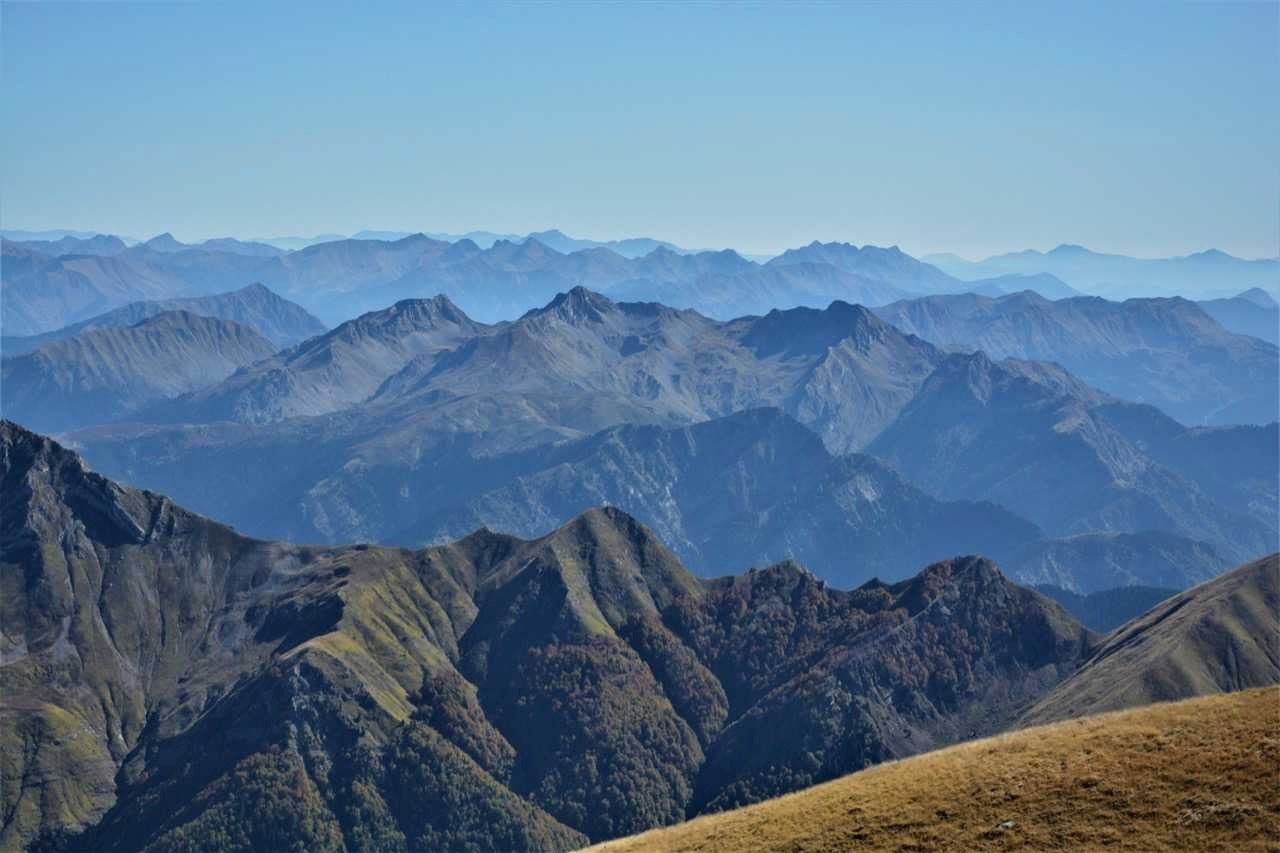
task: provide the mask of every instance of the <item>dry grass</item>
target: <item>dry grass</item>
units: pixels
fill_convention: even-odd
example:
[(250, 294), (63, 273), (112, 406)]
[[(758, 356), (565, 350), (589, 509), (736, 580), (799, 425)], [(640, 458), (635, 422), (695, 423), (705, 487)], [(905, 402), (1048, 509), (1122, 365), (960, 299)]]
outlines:
[(1280, 688), (1266, 688), (1143, 708), (1023, 730), (876, 767), (813, 788), (736, 811), (713, 815), (592, 848), (609, 851), (744, 850), (828, 851), (858, 849), (894, 850), (1083, 849), (1280, 850)]

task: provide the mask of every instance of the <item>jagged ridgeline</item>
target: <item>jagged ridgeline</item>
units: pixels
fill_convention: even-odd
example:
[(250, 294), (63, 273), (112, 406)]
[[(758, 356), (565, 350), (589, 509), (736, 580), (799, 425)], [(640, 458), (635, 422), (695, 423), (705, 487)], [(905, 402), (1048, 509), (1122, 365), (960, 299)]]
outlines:
[(0, 424), (3, 526), (0, 532), (0, 744), (4, 848), (103, 850), (570, 848), (787, 792), (874, 763), (1008, 727), (1023, 709), (1078, 668), (1098, 640), (1049, 599), (1010, 583), (988, 559), (964, 558), (938, 563), (902, 583), (836, 591), (791, 562), (707, 582), (694, 577), (646, 528), (614, 508), (590, 510), (542, 538), (525, 540), (480, 531), (449, 545), (413, 550), (361, 546), (313, 547), (250, 539), (149, 492), (123, 487), (87, 470), (78, 455), (8, 422)]

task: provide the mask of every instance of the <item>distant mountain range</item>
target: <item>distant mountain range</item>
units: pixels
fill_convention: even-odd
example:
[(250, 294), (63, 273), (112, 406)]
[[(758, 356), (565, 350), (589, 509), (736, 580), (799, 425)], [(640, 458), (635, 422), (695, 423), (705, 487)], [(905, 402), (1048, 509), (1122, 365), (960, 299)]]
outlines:
[(1115, 298), (1180, 295), (1191, 298), (1216, 298), (1249, 288), (1267, 288), (1274, 292), (1280, 279), (1280, 258), (1249, 260), (1237, 258), (1215, 249), (1175, 258), (1144, 259), (1112, 254), (1097, 253), (1078, 245), (1063, 244), (1048, 252), (1029, 250), (993, 256), (980, 261), (969, 261), (952, 254), (927, 255), (923, 260), (960, 279), (977, 280), (1013, 273), (1025, 274), (1050, 273), (1073, 287), (1088, 293)]
[(0, 748), (5, 756), (1, 844), (110, 851), (185, 847), (191, 839), (234, 838), (251, 849), (321, 849), (372, 843), (417, 849), (566, 849), (765, 799), (877, 764), (1044, 719), (1278, 682), (1276, 556), (1248, 565), (1169, 601), (1104, 638), (1089, 632), (1049, 598), (1011, 583), (989, 559), (962, 556), (934, 563), (896, 584), (874, 580), (854, 590), (835, 590), (790, 560), (708, 581), (694, 577), (648, 528), (616, 508), (592, 508), (534, 540), (481, 531), (420, 551), (370, 546), (303, 546), (248, 538), (157, 495), (112, 483), (56, 442), (0, 421), (0, 570), (7, 604), (0, 611)]
[(578, 240), (555, 230), (509, 239), (502, 235), (448, 236), (447, 241), (417, 234), (396, 238), (399, 232), (363, 232), (355, 238), (322, 241), (289, 251), (264, 243), (223, 238), (185, 245), (166, 233), (130, 247), (114, 237), (61, 238), (57, 241), (5, 242), (3, 302), (6, 334), (30, 336), (71, 325), (131, 301), (192, 296), (228, 290), (259, 281), (334, 324), (401, 299), (445, 294), (477, 318), (489, 321), (513, 318), (576, 286), (588, 286), (621, 299), (661, 302), (723, 319), (795, 306), (824, 307), (835, 299), (875, 306), (913, 295), (970, 291), (999, 295), (1014, 289), (1037, 288), (1051, 298), (1075, 293), (1051, 275), (1011, 276), (966, 284), (896, 249), (815, 243), (761, 264), (730, 251), (690, 251), (648, 238), (617, 241)]
[(1048, 584), (1033, 586), (1036, 590), (1058, 602), (1075, 618), (1092, 631), (1100, 633), (1108, 633), (1133, 619), (1143, 615), (1162, 602), (1177, 595), (1179, 590), (1171, 588), (1144, 586), (1130, 586), (1104, 590), (1083, 595)]
[[(72, 436), (95, 465), (115, 476), (167, 493), (258, 535), (313, 542), (364, 539), (408, 546), (440, 541), (481, 525), (523, 535), (561, 523), (588, 505), (615, 503), (652, 525), (699, 571), (719, 572), (716, 554), (746, 565), (794, 556), (843, 586), (877, 575), (893, 578), (941, 554), (970, 550), (995, 555), (1020, 578), (1086, 592), (1132, 584), (1185, 587), (1276, 546), (1277, 426), (1189, 430), (1154, 409), (1111, 398), (1052, 364), (946, 353), (852, 305), (782, 311), (724, 323), (654, 304), (619, 303), (579, 288), (513, 322), (480, 325), (445, 298), (406, 301), (347, 323), (204, 388), (130, 416), (151, 424), (84, 430)], [(863, 449), (891, 463), (897, 474), (870, 458), (846, 455)]]
[(26, 337), (17, 336), (0, 338), (0, 352), (6, 357), (30, 352), (49, 342), (65, 339), (95, 329), (131, 326), (147, 318), (166, 311), (183, 310), (196, 314), (231, 320), (254, 329), (278, 347), (284, 347), (324, 332), (326, 327), (301, 307), (274, 294), (263, 285), (255, 283), (236, 291), (208, 296), (134, 302), (84, 321), (45, 334)]
[[(902, 330), (949, 349), (980, 350), (993, 357), (1055, 361), (1090, 384), (1131, 401), (1152, 403), (1185, 424), (1269, 423), (1280, 416), (1280, 352), (1273, 343), (1227, 331), (1209, 315), (1208, 303), (1197, 304), (1183, 299), (1133, 299), (1115, 303), (1093, 296), (1051, 301), (1029, 291), (996, 298), (968, 294), (933, 296), (901, 301), (874, 309), (876, 314)], [(1229, 300), (1236, 308), (1261, 313), (1267, 310), (1246, 299)]]

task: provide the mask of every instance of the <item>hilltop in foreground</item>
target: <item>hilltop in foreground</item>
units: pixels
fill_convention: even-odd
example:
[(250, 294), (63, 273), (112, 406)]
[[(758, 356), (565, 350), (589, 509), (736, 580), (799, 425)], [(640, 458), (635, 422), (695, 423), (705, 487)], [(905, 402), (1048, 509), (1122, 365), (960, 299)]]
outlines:
[(603, 845), (597, 849), (611, 851), (702, 851), (755, 849), (822, 850), (871, 849), (984, 849), (1018, 847), (1041, 849), (1273, 849), (1280, 840), (1280, 741), (1276, 738), (1280, 704), (1280, 689), (1264, 688), (1070, 721), (973, 742), (870, 769), (778, 799)]

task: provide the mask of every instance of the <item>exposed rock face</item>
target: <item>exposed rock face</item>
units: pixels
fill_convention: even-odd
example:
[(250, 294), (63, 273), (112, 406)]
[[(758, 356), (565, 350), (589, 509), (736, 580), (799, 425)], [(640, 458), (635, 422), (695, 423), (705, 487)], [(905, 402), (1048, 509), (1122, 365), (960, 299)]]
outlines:
[[(912, 580), (841, 593), (790, 562), (713, 582), (699, 581), (643, 526), (616, 509), (591, 510), (535, 541), (479, 532), (449, 545), (413, 551), (362, 546), (308, 547), (248, 539), (153, 494), (122, 487), (86, 470), (77, 455), (7, 422), (0, 425), (3, 494), (0, 701), (5, 845), (16, 846), (65, 830), (71, 849), (158, 849), (211, 844), (410, 849), (445, 846), (568, 848), (790, 789), (879, 761), (1003, 726), (1086, 657), (1093, 638), (1050, 600), (1009, 583), (989, 561), (968, 557), (936, 564)], [(762, 751), (753, 731), (789, 732)]]

